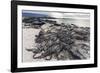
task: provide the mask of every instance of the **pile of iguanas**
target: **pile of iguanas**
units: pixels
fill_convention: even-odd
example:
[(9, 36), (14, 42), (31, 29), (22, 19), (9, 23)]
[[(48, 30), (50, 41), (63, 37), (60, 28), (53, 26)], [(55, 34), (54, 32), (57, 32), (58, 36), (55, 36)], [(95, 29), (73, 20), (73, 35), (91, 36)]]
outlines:
[[(56, 27), (56, 25), (52, 25), (48, 27), (50, 28), (46, 28), (44, 29), (42, 28), (38, 35), (36, 35), (35, 43), (37, 44), (36, 47), (36, 48), (25, 49), (28, 51), (34, 52), (33, 53), (33, 59), (42, 59), (49, 60), (53, 59), (60, 60), (64, 60), (68, 59), (72, 60), (79, 59), (88, 59), (90, 56), (90, 52), (89, 54), (90, 50), (90, 28), (88, 27), (79, 27), (73, 24), (69, 25), (70, 24), (66, 25), (65, 24), (59, 25), (59, 23)], [(38, 56), (36, 55), (41, 54)]]

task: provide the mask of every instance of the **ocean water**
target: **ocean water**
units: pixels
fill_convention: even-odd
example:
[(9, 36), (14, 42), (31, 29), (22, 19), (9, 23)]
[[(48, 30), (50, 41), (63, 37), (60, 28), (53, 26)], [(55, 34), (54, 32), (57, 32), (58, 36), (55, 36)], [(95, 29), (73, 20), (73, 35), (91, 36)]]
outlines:
[(58, 24), (62, 23), (69, 24), (74, 24), (80, 27), (90, 27), (90, 20), (88, 19), (77, 19), (67, 18), (65, 19), (55, 19), (53, 20), (57, 21)]

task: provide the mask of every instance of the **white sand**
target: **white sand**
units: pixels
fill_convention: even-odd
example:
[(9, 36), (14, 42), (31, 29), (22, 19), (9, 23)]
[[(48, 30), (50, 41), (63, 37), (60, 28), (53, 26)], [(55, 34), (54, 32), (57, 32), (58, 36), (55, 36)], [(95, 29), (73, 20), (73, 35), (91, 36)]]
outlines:
[(26, 48), (29, 49), (34, 48), (36, 44), (35, 43), (34, 38), (35, 40), (35, 35), (39, 35), (38, 34), (40, 31), (40, 29), (27, 28), (23, 28), (23, 62), (32, 62), (33, 60), (32, 55), (33, 57), (33, 53), (26, 50)]

